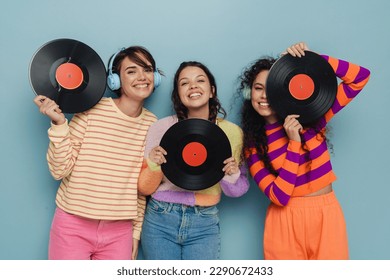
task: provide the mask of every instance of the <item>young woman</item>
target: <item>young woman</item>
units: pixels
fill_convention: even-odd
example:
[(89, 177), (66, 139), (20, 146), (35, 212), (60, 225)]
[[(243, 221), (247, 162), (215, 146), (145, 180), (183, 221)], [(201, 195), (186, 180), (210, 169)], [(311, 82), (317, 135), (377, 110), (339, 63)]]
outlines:
[(156, 116), (143, 107), (144, 100), (150, 96), (155, 87), (155, 78), (157, 71), (155, 61), (149, 51), (139, 45), (122, 50), (113, 56), (112, 70), (118, 79), (116, 85), (110, 88), (118, 94), (119, 98), (104, 98), (92, 108), (84, 112), (75, 114), (69, 124), (64, 115), (54, 101), (44, 96), (39, 95), (34, 100), (41, 113), (51, 118), (51, 126), (48, 132), (50, 142), (47, 155), (50, 172), (56, 180), (62, 180), (56, 196), (56, 209), (50, 233), (49, 252), (49, 259), (136, 259), (146, 201), (144, 196), (138, 195), (137, 182), (143, 159), (143, 153), (147, 130), (156, 120)]
[[(182, 63), (175, 74), (172, 95), (172, 100), (176, 114), (162, 119), (153, 124), (148, 132), (145, 153), (145, 158), (138, 183), (139, 191), (145, 195), (151, 195), (146, 211), (142, 234), (142, 248), (146, 259), (218, 259), (220, 251), (220, 231), (217, 205), (221, 197), (221, 192), (230, 197), (240, 197), (248, 190), (247, 172), (240, 162), (240, 155), (242, 147), (242, 131), (237, 125), (217, 116), (219, 112), (225, 117), (225, 112), (221, 106), (217, 96), (217, 87), (214, 77), (207, 67), (199, 62), (190, 61)], [(161, 164), (165, 162), (167, 153), (159, 144), (163, 135), (171, 126), (180, 121), (192, 118), (205, 119), (218, 126), (226, 133), (231, 144), (233, 156), (225, 160), (223, 169), (225, 175), (220, 182), (213, 186), (199, 191), (190, 191), (176, 186), (165, 177), (161, 169)]]
[[(266, 57), (258, 60), (245, 70), (242, 76), (239, 91), (249, 93), (243, 105), (242, 112), (242, 125), (244, 136), (243, 153), (254, 181), (271, 201), (266, 216), (264, 235), (264, 259), (348, 259), (348, 250), (346, 226), (342, 211), (331, 185), (336, 179), (330, 161), (326, 138), (326, 126), (330, 119), (352, 100), (362, 89), (368, 81), (370, 73), (367, 69), (354, 64), (327, 56), (322, 56), (332, 67), (337, 75), (342, 81), (339, 85), (335, 101), (329, 111), (312, 126), (304, 127), (298, 121), (299, 115), (289, 115), (284, 119), (280, 119), (267, 102), (266, 82), (269, 71), (276, 59)], [(285, 52), (298, 57), (304, 56), (309, 47), (304, 43), (298, 43), (288, 48)]]

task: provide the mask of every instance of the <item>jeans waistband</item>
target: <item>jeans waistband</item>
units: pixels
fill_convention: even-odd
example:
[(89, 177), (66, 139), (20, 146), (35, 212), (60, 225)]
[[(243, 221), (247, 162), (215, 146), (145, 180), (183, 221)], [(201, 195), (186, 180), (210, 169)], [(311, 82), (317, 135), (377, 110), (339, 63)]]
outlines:
[(212, 209), (218, 207), (216, 205), (210, 206), (192, 206), (179, 203), (166, 202), (164, 201), (157, 200), (151, 197), (149, 202), (150, 204), (148, 205), (157, 205), (162, 208), (164, 208), (166, 212), (172, 212), (170, 211), (180, 212), (199, 213), (205, 210)]

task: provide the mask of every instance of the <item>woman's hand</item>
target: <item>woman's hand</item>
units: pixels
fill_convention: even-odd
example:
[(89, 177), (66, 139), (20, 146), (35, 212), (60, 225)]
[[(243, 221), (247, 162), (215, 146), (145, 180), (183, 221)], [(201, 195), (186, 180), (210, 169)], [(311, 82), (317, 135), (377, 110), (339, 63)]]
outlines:
[(288, 53), (294, 57), (301, 57), (305, 55), (305, 52), (303, 51), (310, 50), (305, 42), (299, 42), (287, 48), (286, 52), (284, 53)]
[(39, 95), (34, 98), (34, 102), (38, 107), (41, 113), (48, 116), (54, 124), (59, 125), (63, 124), (66, 120), (65, 116), (62, 112), (57, 103), (54, 102), (54, 101), (47, 97), (42, 95)]
[(286, 51), (282, 52), (280, 55), (282, 56), (288, 54), (288, 53), (294, 57), (301, 57), (305, 55), (304, 51), (309, 50), (309, 49), (306, 43), (304, 42), (299, 42), (301, 43), (297, 43), (287, 48)]
[(166, 160), (165, 155), (167, 155), (167, 153), (161, 146), (157, 146), (150, 151), (149, 156), (149, 160), (159, 165), (163, 164), (161, 163), (166, 163)]
[(301, 142), (300, 132), (303, 128), (299, 121), (296, 119), (300, 116), (298, 115), (288, 115), (285, 119), (284, 125), (283, 126), (289, 139), (292, 140), (299, 142)]
[(234, 157), (231, 157), (227, 159), (223, 162), (225, 165), (223, 169), (222, 169), (225, 173), (225, 175), (232, 175), (238, 173), (240, 171), (237, 163)]

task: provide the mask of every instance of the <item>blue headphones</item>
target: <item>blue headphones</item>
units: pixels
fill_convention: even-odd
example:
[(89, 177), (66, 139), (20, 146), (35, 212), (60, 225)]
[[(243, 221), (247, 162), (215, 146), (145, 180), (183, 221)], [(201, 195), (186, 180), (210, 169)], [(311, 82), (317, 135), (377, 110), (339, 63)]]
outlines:
[[(107, 80), (107, 86), (113, 91), (117, 90), (121, 87), (120, 78), (118, 74), (117, 73), (113, 73), (112, 68), (114, 60), (117, 55), (124, 50), (126, 48), (122, 48), (114, 54), (109, 62)], [(161, 79), (162, 81), (161, 74), (157, 71), (157, 67), (155, 72), (154, 70), (154, 87), (157, 88), (161, 83)]]

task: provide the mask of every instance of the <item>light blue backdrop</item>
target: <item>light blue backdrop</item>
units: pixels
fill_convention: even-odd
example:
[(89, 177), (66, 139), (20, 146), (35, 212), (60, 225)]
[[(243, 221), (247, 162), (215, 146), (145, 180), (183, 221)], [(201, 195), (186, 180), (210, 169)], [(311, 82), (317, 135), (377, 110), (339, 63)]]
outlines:
[[(170, 99), (171, 81), (175, 70), (183, 60), (199, 60), (208, 65), (216, 77), (221, 101), (228, 112), (228, 119), (238, 124), (238, 104), (231, 105), (237, 78), (243, 67), (261, 55), (276, 55), (290, 45), (301, 40), (306, 41), (312, 50), (348, 60), (368, 67), (372, 72), (372, 77), (362, 94), (331, 122), (333, 134), (331, 140), (334, 146), (333, 165), (338, 178), (334, 187), (345, 213), (349, 235), (350, 255), (351, 259), (390, 259), (390, 213), (388, 202), (390, 187), (387, 177), (390, 173), (389, 162), (390, 155), (388, 142), (390, 138), (388, 116), (390, 101), (390, 93), (388, 88), (390, 59), (389, 18), (390, 2), (386, 0), (363, 1), (359, 0), (326, 0), (322, 1), (306, 0), (291, 1), (277, 0), (198, 0), (194, 1), (172, 0), (159, 1), (101, 0), (36, 1), (8, 0), (0, 5), (0, 94), (1, 98), (0, 111), (1, 136), (0, 141), (0, 259), (46, 259), (49, 230), (54, 208), (55, 193), (59, 183), (50, 177), (46, 161), (48, 119), (40, 114), (32, 101), (34, 94), (29, 84), (28, 68), (32, 55), (43, 44), (56, 38), (71, 38), (79, 40), (94, 48), (106, 64), (110, 56), (121, 47), (137, 44), (146, 46), (156, 58), (158, 65), (166, 74), (162, 84), (145, 105), (160, 118), (171, 113)], [(252, 182), (250, 192), (240, 199), (223, 198), (220, 208), (222, 239), (222, 259), (261, 259), (264, 216), (268, 201)]]

